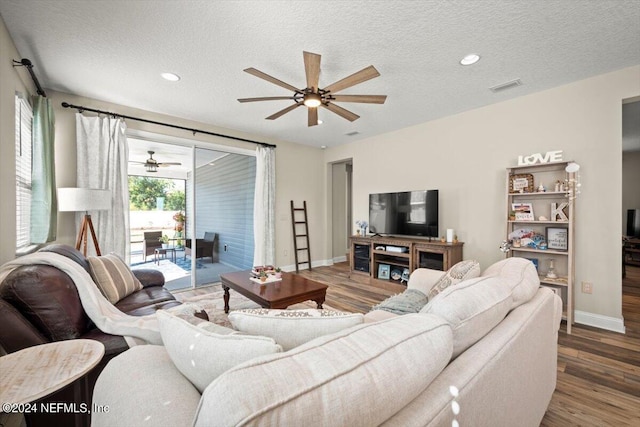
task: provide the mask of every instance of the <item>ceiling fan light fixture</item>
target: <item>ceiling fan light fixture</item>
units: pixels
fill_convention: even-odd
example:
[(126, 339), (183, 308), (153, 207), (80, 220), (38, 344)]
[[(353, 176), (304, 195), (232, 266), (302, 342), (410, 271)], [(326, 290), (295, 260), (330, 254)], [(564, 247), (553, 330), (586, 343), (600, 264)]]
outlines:
[(465, 66), (474, 64), (479, 61), (480, 57), (479, 55), (475, 54), (469, 54), (464, 57), (460, 62), (461, 65), (465, 65)]
[(148, 162), (145, 166), (147, 172), (151, 172), (153, 173), (157, 172), (157, 165), (155, 164), (150, 164)]
[(304, 102), (303, 100), (304, 105), (308, 107), (313, 108), (320, 106), (322, 102), (321, 97), (319, 94), (315, 93), (306, 93), (304, 97)]

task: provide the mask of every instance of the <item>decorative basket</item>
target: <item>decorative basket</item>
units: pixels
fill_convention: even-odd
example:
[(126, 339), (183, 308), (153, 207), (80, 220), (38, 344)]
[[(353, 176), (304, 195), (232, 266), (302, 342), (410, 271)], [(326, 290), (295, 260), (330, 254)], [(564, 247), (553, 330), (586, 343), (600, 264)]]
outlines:
[[(510, 175), (509, 182), (509, 193), (519, 193), (521, 188), (524, 193), (534, 193), (534, 178), (532, 174), (514, 174)], [(522, 185), (524, 179), (528, 180), (527, 181), (526, 185)]]

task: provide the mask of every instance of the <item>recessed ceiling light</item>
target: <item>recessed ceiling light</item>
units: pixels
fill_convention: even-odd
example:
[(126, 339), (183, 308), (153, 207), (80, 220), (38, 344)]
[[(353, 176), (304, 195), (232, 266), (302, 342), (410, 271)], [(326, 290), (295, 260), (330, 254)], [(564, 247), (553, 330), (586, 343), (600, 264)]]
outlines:
[(325, 149), (328, 147), (326, 145), (322, 145), (320, 148), (324, 150)]
[(317, 121), (318, 125), (323, 124), (323, 121), (321, 120), (319, 120)]
[(177, 74), (166, 72), (162, 73), (161, 72), (161, 77), (169, 81), (175, 82), (180, 80), (181, 78)]
[(479, 61), (480, 57), (479, 55), (475, 54), (469, 54), (464, 57), (460, 62), (461, 65), (470, 65), (474, 64)]

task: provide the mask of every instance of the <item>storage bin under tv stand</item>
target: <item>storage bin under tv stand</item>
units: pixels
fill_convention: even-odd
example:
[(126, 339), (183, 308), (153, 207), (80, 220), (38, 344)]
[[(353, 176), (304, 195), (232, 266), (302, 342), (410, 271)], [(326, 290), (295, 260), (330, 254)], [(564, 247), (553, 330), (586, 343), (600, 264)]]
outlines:
[[(388, 264), (391, 269), (396, 268), (402, 270), (407, 267), (410, 272), (418, 268), (427, 268), (446, 271), (452, 266), (463, 259), (463, 242), (449, 243), (421, 238), (378, 236), (373, 237), (365, 236), (351, 236), (349, 240), (350, 252), (350, 273), (368, 275), (373, 278), (378, 279), (379, 264)], [(386, 250), (387, 246), (404, 248), (404, 252), (395, 252)], [(393, 281), (390, 277), (389, 281)]]

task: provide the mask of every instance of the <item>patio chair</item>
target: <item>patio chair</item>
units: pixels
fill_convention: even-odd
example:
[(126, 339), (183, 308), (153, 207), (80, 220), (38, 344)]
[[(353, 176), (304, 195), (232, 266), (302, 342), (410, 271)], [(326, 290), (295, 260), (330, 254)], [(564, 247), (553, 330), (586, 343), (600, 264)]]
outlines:
[[(217, 233), (211, 232), (205, 232), (203, 239), (196, 239), (196, 243), (195, 254), (196, 258), (211, 258), (213, 263), (218, 262), (218, 238)], [(192, 255), (191, 239), (186, 239), (185, 252), (184, 258)]]
[(153, 255), (155, 250), (162, 247), (162, 244), (159, 239), (162, 237), (162, 231), (155, 231), (151, 232), (143, 232), (143, 254), (145, 263), (148, 255)]

